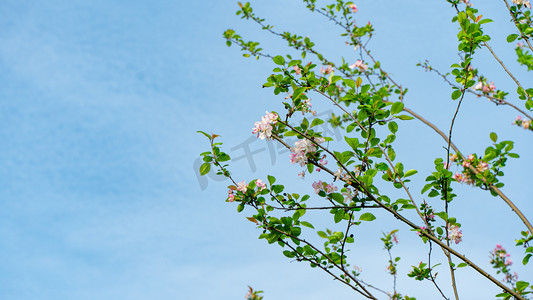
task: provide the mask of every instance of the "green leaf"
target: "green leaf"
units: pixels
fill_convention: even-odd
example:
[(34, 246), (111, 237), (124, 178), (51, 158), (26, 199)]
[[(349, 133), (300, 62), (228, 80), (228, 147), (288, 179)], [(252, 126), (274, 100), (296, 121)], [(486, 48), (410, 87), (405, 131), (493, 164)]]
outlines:
[(353, 89), (355, 89), (355, 81), (351, 79), (343, 79), (344, 83), (348, 86)]
[(468, 266), (468, 264), (466, 263), (461, 263), (457, 265), (457, 268), (462, 268)]
[(205, 175), (210, 172), (211, 164), (209, 163), (203, 163), (200, 167), (200, 173), (201, 175)]
[(392, 121), (388, 123), (388, 127), (391, 132), (392, 133), (396, 133), (398, 129), (398, 126), (396, 122)]
[(433, 186), (432, 183), (427, 183), (429, 184), (426, 184), (423, 188), (421, 192), (421, 194), (423, 194)]
[(311, 223), (304, 221), (299, 222), (302, 224), (300, 225), (302, 225), (309, 228), (314, 229), (314, 227)]
[(372, 221), (376, 219), (376, 217), (371, 213), (365, 213), (361, 215), (359, 219), (361, 221)]
[(310, 127), (313, 127), (324, 123), (325, 122), (321, 119), (317, 118), (315, 118), (312, 122)]
[(507, 42), (511, 43), (512, 42), (518, 37), (518, 34), (510, 34), (507, 38)]
[(349, 145), (353, 148), (352, 149), (356, 150), (359, 144), (359, 142), (357, 138), (350, 138), (346, 136), (345, 135), (345, 140), (348, 144)]
[(331, 193), (330, 195), (332, 199), (341, 204), (344, 204), (344, 198), (342, 194), (338, 193)]
[(404, 104), (400, 102), (396, 102), (392, 104), (391, 110), (391, 114), (395, 114), (399, 113), (403, 110), (404, 106)]
[(461, 90), (455, 90), (452, 94), (451, 96), (452, 100), (456, 100), (461, 97), (462, 94)]
[(497, 134), (493, 132), (491, 132), (490, 135), (490, 139), (494, 142), (496, 142), (497, 138)]
[(202, 131), (197, 131), (197, 132), (202, 134), (206, 136), (207, 138), (211, 140), (211, 135), (208, 134)]
[(295, 257), (295, 254), (291, 251), (286, 250), (284, 251), (283, 252), (283, 253), (286, 257), (291, 258)]
[(395, 157), (395, 152), (392, 148), (388, 148), (387, 151), (387, 153), (391, 161), (394, 161)]
[(325, 238), (327, 238), (327, 234), (326, 233), (322, 231), (318, 231), (317, 233), (320, 237)]
[(267, 177), (270, 184), (271, 186), (275, 181), (276, 180), (274, 176), (268, 175)]
[(305, 92), (306, 88), (304, 87), (299, 87), (295, 89), (294, 88), (294, 92), (292, 98), (294, 100), (298, 99), (303, 92)]
[(344, 210), (340, 209), (338, 209), (335, 214), (334, 217), (334, 219), (335, 223), (339, 223), (344, 217)]
[(273, 58), (274, 63), (276, 63), (278, 65), (283, 65), (285, 64), (285, 60), (282, 56), (278, 55)]
[(529, 264), (528, 263), (530, 259), (533, 255), (531, 254), (527, 254), (523, 259), (522, 264), (523, 262), (523, 265)]
[(529, 283), (527, 282), (522, 281), (518, 281), (517, 283), (516, 281), (516, 287), (518, 291), (522, 291), (529, 286)]
[(417, 170), (412, 169), (407, 171), (406, 170), (404, 177), (408, 177), (413, 175), (417, 173)]
[(395, 117), (401, 120), (410, 120), (414, 119), (413, 117), (406, 115), (399, 115)]

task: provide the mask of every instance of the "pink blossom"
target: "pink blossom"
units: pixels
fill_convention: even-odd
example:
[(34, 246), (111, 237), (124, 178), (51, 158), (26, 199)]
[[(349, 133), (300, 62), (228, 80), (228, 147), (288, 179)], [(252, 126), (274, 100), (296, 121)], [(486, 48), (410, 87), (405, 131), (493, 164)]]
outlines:
[(245, 181), (242, 181), (237, 184), (237, 190), (242, 192), (245, 193), (246, 193), (248, 185)]
[(475, 158), (473, 154), (469, 154), (471, 155), (468, 155), (467, 159), (469, 160), (467, 161), (473, 161)]
[(488, 170), (488, 163), (481, 161), (477, 166), (477, 170), (481, 172), (485, 172), (483, 171)]
[(328, 74), (332, 72), (333, 71), (333, 67), (330, 65), (329, 65), (325, 68), (321, 67), (320, 72), (323, 74)]
[(353, 198), (354, 196), (352, 191), (351, 188), (347, 187), (345, 192), (342, 192), (343, 198), (344, 196), (344, 201), (345, 203), (349, 203)]
[(321, 165), (327, 165), (328, 161), (326, 159), (326, 155), (323, 155), (319, 162)]
[(313, 183), (312, 186), (314, 189), (315, 193), (317, 193), (317, 194), (321, 191), (323, 191), (327, 193), (332, 193), (338, 190), (338, 188), (332, 184), (327, 184), (321, 181), (317, 181)]
[(318, 194), (323, 188), (323, 182), (321, 181), (317, 181), (313, 183), (312, 186), (313, 187), (316, 194)]
[(392, 236), (392, 241), (396, 243), (397, 245), (398, 243), (399, 242), (397, 237), (395, 233), (394, 233), (390, 236)]
[(531, 120), (526, 120), (522, 122), (522, 126), (524, 129), (528, 129), (529, 128), (531, 124)]
[(474, 85), (473, 89), (476, 90), (481, 90), (483, 87), (483, 83), (481, 82), (479, 82), (475, 85)]
[(516, 117), (515, 121), (521, 121), (521, 116), (520, 115)]
[(348, 6), (352, 11), (354, 13), (356, 13), (358, 10), (357, 6), (355, 4), (351, 4)]
[(517, 45), (518, 48), (523, 48), (525, 46), (524, 43), (520, 42), (518, 42)]
[(512, 0), (513, 2), (513, 3), (521, 5), (519, 4), (521, 4), (531, 9), (531, 5), (529, 1), (527, 0)]
[(290, 148), (291, 153), (290, 156), (290, 160), (292, 164), (298, 163), (303, 167), (307, 162), (307, 158), (306, 154), (310, 152), (314, 152), (317, 150), (315, 146), (312, 142), (305, 138), (302, 140), (300, 140), (296, 142), (294, 147)]
[(423, 226), (421, 228), (420, 226), (420, 231), (417, 231), (416, 234), (420, 236), (422, 235), (422, 232), (426, 231), (427, 227)]
[(257, 186), (259, 191), (261, 191), (266, 188), (266, 184), (260, 179), (257, 179), (255, 182), (256, 186)]
[(335, 180), (339, 180), (343, 175), (342, 169), (340, 167), (337, 172), (334, 173)]
[(463, 235), (461, 230), (459, 230), (459, 227), (455, 225), (452, 225), (448, 227), (448, 239), (455, 242), (457, 244), (461, 242), (462, 241), (461, 239)]
[(302, 71), (296, 64), (293, 68), (295, 71), (297, 75), (301, 75), (301, 71)]
[(361, 72), (362, 71), (366, 71), (368, 68), (369, 67), (365, 64), (364, 64), (362, 60), (357, 60), (355, 63), (349, 66), (350, 69), (359, 68)]
[(455, 154), (454, 154), (450, 156), (450, 162), (455, 162), (455, 160), (459, 157)]
[(332, 193), (338, 190), (338, 188), (332, 184), (329, 184), (325, 186), (325, 192), (328, 193)]
[(460, 182), (460, 183), (464, 181), (464, 177), (463, 176), (461, 173), (456, 173), (451, 177), (454, 179), (458, 182)]
[(299, 173), (298, 172), (298, 176), (303, 179), (305, 176), (305, 172), (303, 171)]
[(490, 82), (490, 84), (483, 85), (482, 90), (485, 93), (489, 93), (494, 92), (496, 88), (493, 82)]
[(266, 115), (262, 117), (262, 118), (260, 122), (255, 122), (254, 125), (256, 125), (252, 129), (252, 134), (257, 134), (257, 137), (261, 139), (271, 139), (272, 132), (273, 128), (272, 125), (276, 124), (277, 122), (278, 115), (275, 113), (270, 113), (266, 110)]
[(463, 161), (462, 166), (466, 168), (468, 168), (470, 166), (470, 162), (466, 161)]
[(234, 202), (235, 198), (235, 195), (234, 195), (232, 190), (231, 189), (228, 193), (228, 202)]

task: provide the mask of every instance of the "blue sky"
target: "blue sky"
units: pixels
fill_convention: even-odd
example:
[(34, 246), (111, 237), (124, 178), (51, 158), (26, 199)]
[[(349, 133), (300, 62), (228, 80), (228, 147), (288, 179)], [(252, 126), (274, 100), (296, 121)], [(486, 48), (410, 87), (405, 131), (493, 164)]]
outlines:
[[(248, 38), (265, 41), (264, 48), (274, 54), (283, 44), (233, 14), (238, 6), (232, 1), (32, 1), (4, 0), (0, 6), (0, 189), (0, 299), (243, 299), (248, 284), (266, 291), (266, 299), (324, 299), (328, 297), (349, 298), (351, 292), (317, 271), (283, 258), (278, 248), (257, 239), (259, 232), (224, 200), (227, 182), (198, 178), (192, 165), (209, 144), (196, 130), (220, 133), (230, 155), (235, 158), (243, 153), (230, 149), (249, 139), (251, 127), (267, 110), (280, 110), (280, 97), (261, 87), (273, 64), (267, 60), (243, 59), (237, 48), (227, 48), (221, 36), (225, 28), (234, 28)], [(423, 72), (414, 65), (426, 58), (443, 70), (456, 61), (456, 25), (450, 23), (453, 11), (443, 0), (424, 4), (416, 1), (359, 1), (361, 24), (371, 20), (378, 31), (370, 46), (385, 68), (410, 90), (405, 104), (445, 129), (456, 106), (450, 99), (448, 87), (434, 75)], [(531, 134), (510, 125), (516, 114), (508, 109), (494, 106), (474, 97), (464, 102), (454, 135), (463, 152), (482, 152), (489, 142), (488, 133), (495, 130), (502, 138), (517, 141), (516, 148), (522, 160), (508, 163), (505, 192), (522, 208), (527, 217), (533, 215), (529, 172), (533, 162)], [(488, 252), (499, 241), (519, 260), (520, 251), (511, 246), (522, 226), (498, 199), (467, 187), (459, 187), (461, 204), (455, 211), (464, 228), (465, 242), (457, 248), (468, 251), (481, 265), (488, 266)], [(291, 30), (323, 42), (319, 49), (335, 57), (354, 55), (335, 34), (337, 29), (318, 17), (302, 10), (299, 1), (279, 1), (257, 2), (256, 11), (283, 30)], [(361, 247), (352, 250), (363, 258), (359, 263), (371, 281), (384, 276), (387, 255), (376, 250), (379, 232), (400, 228), (400, 243), (397, 254), (405, 257), (401, 272), (425, 258), (425, 253), (415, 253), (418, 243), (413, 234), (390, 218), (383, 215), (384, 223), (370, 225), (358, 232)], [(437, 156), (442, 156), (442, 140), (413, 120), (400, 129), (397, 157), (420, 171), (415, 179), (422, 182)], [(288, 164), (287, 154), (270, 155), (265, 144), (254, 142), (256, 171), (243, 158), (234, 162), (234, 175), (240, 179), (263, 178), (269, 173), (291, 181), (290, 187), (311, 191), (311, 181), (293, 180), (299, 169)], [(478, 6), (497, 22), (486, 27), (499, 40), (492, 43), (494, 48), (523, 79), (529, 78), (514, 61), (513, 50), (504, 41), (506, 35), (513, 32), (500, 2)], [(481, 70), (499, 86), (511, 91), (516, 89), (484, 50), (479, 52), (479, 63), (489, 62)], [(461, 273), (463, 293), (474, 300), (480, 289), (472, 290), (469, 285), (486, 286), (484, 280), (466, 271)], [(405, 279), (402, 291), (426, 299), (410, 280)], [(319, 111), (327, 112), (329, 108), (318, 99), (313, 102)], [(506, 223), (491, 218), (498, 213), (513, 221)], [(419, 191), (422, 183), (415, 183), (411, 189)], [(496, 292), (487, 286), (488, 296)]]

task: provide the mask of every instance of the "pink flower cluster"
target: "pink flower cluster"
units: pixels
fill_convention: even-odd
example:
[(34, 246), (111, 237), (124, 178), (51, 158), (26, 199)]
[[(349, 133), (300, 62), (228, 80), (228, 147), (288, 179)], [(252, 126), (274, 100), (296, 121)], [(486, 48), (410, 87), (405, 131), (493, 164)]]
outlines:
[(465, 183), (469, 185), (471, 185), (475, 182), (468, 176), (468, 174), (459, 173), (455, 173), (452, 177), (454, 179), (458, 182), (461, 183)]
[(273, 127), (271, 126), (277, 123), (278, 115), (275, 113), (270, 113), (266, 110), (266, 115), (262, 117), (261, 121), (259, 122), (255, 122), (254, 127), (252, 130), (252, 134), (257, 134), (257, 137), (261, 139), (271, 139), (271, 138)]
[(496, 273), (501, 273), (505, 274), (504, 281), (508, 283), (512, 284), (518, 280), (517, 273), (511, 274), (510, 267), (513, 263), (509, 253), (507, 253), (505, 249), (499, 244), (497, 244), (494, 250), (490, 252), (490, 262), (493, 267), (499, 271)]
[(318, 113), (314, 110), (312, 110), (311, 99), (307, 99), (302, 102), (303, 109), (302, 107), (302, 115), (304, 115), (307, 111), (307, 113), (311, 113), (314, 116), (318, 115), (316, 114)]
[(520, 4), (525, 6), (530, 9), (532, 8), (531, 3), (530, 5), (530, 1), (526, 0), (512, 0), (513, 3), (520, 5)]
[(448, 239), (455, 242), (457, 244), (461, 242), (462, 241), (461, 239), (463, 235), (461, 230), (459, 230), (459, 227), (455, 225), (450, 225), (452, 226), (448, 226)]
[(296, 65), (294, 66), (293, 67), (293, 68), (295, 71), (297, 75), (301, 75), (301, 70), (302, 72), (301, 68), (300, 68)]
[[(299, 163), (303, 167), (307, 162), (307, 154), (317, 151), (315, 144), (310, 139), (305, 138), (302, 140), (296, 141), (294, 147), (290, 148), (290, 160), (291, 164)], [(319, 144), (324, 142), (326, 140), (323, 138), (314, 138), (315, 142)]]
[(329, 194), (330, 193), (336, 192), (338, 189), (337, 187), (332, 184), (327, 184), (321, 181), (317, 181), (312, 184), (312, 186), (316, 194), (317, 194), (321, 191), (325, 191), (324, 192)]
[(525, 129), (528, 129), (533, 130), (533, 125), (532, 120), (526, 119), (522, 119), (521, 116), (518, 116), (513, 124), (520, 126)]
[(460, 183), (465, 183), (472, 186), (475, 182), (472, 176), (472, 172), (468, 169), (471, 165), (475, 167), (477, 171), (481, 173), (489, 170), (489, 164), (481, 159), (476, 159), (476, 156), (472, 154), (468, 155), (466, 160), (461, 162), (461, 158), (460, 158), (455, 154), (450, 156), (450, 163), (456, 163), (461, 165), (464, 169), (462, 173), (456, 173), (451, 177)]
[(357, 60), (354, 64), (350, 65), (349, 66), (350, 70), (351, 69), (359, 68), (360, 71), (364, 71), (368, 70), (368, 65), (364, 64), (362, 60)]
[[(235, 200), (235, 190), (244, 193), (242, 194), (246, 194), (247, 191), (249, 186), (248, 185), (245, 181), (240, 181), (242, 182), (238, 182), (236, 188), (235, 186), (231, 186), (229, 187), (228, 196), (228, 202), (234, 202)], [(261, 191), (266, 188), (266, 184), (260, 179), (255, 180), (255, 184), (258, 190), (256, 191)]]
[(484, 83), (480, 81), (472, 88), (475, 90), (480, 90), (485, 94), (494, 93), (496, 90), (496, 88), (493, 82), (488, 83)]
[(354, 197), (354, 196), (358, 194), (357, 190), (351, 191), (353, 190), (349, 187), (345, 188), (343, 188), (341, 194), (343, 195), (344, 199), (344, 203), (345, 203), (349, 204), (352, 200)]
[(329, 65), (325, 68), (321, 67), (320, 72), (323, 74), (327, 74), (325, 75), (332, 73), (333, 71), (333, 67), (330, 65)]
[(349, 9), (351, 9), (353, 13), (356, 13), (358, 10), (357, 6), (355, 4), (351, 4), (347, 7), (349, 7)]

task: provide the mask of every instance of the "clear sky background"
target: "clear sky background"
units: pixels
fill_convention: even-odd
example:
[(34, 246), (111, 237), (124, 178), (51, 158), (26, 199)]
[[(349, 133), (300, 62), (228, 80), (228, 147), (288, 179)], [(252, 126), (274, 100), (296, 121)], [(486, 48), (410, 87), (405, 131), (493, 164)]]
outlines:
[[(274, 65), (267, 60), (243, 59), (237, 48), (227, 48), (221, 36), (225, 28), (234, 28), (246, 38), (265, 41), (264, 49), (271, 54), (288, 53), (282, 43), (234, 15), (237, 6), (235, 1), (41, 1), (3, 0), (0, 5), (0, 284), (0, 299), (244, 299), (247, 284), (266, 291), (265, 299), (353, 299), (351, 291), (316, 270), (286, 259), (278, 247), (257, 239), (259, 232), (225, 200), (227, 182), (198, 177), (194, 165), (200, 153), (208, 149), (207, 140), (195, 130), (220, 133), (228, 153), (235, 159), (243, 154), (237, 147), (249, 138), (252, 125), (268, 110), (279, 110), (282, 97), (260, 87)], [(447, 129), (456, 104), (450, 98), (450, 89), (437, 77), (414, 66), (425, 59), (444, 72), (458, 59), (456, 48), (457, 24), (450, 24), (454, 12), (445, 1), (368, 1), (357, 1), (361, 25), (371, 20), (377, 31), (370, 45), (383, 67), (409, 90), (405, 105), (434, 121), (441, 129)], [(517, 114), (508, 108), (497, 107), (479, 98), (467, 97), (456, 122), (455, 141), (464, 153), (481, 152), (491, 143), (487, 135), (493, 130), (503, 139), (516, 140), (516, 150), (523, 158), (508, 162), (504, 192), (533, 220), (531, 173), (533, 164), (532, 133), (510, 125)], [(521, 250), (512, 246), (523, 226), (499, 199), (469, 187), (457, 186), (459, 196), (451, 209), (463, 226), (464, 242), (457, 246), (482, 266), (489, 268), (488, 252), (501, 242), (515, 258), (514, 268), (524, 280), (533, 280), (532, 272), (520, 266)], [(400, 274), (427, 257), (415, 235), (392, 218), (381, 214), (379, 221), (357, 228), (354, 264), (362, 267), (365, 280), (391, 288), (391, 280), (385, 273), (387, 258), (379, 242), (380, 232), (399, 228), (400, 243), (393, 254), (402, 256)], [(319, 49), (334, 58), (358, 59), (338, 36), (338, 30), (322, 18), (304, 11), (300, 1), (256, 1), (255, 10), (282, 31), (290, 30), (315, 40)], [(435, 157), (443, 157), (443, 141), (414, 119), (400, 126), (397, 158), (419, 171), (411, 188), (417, 198)], [(266, 178), (267, 172), (292, 182), (286, 186), (312, 194), (311, 182), (320, 176), (297, 180), (298, 166), (290, 166), (287, 153), (270, 154), (266, 143), (255, 141), (249, 147), (260, 152), (254, 155), (255, 170), (245, 158), (233, 161), (236, 179)], [(493, 47), (526, 86), (532, 87), (533, 81), (515, 62), (513, 46), (506, 43), (504, 38), (513, 31), (503, 2), (474, 3), (484, 15), (496, 21), (484, 27), (494, 38)], [(512, 92), (517, 90), (485, 50), (480, 50), (474, 63), (497, 87), (511, 92), (510, 102), (522, 105)], [(460, 290), (465, 299), (486, 299), (498, 292), (476, 274), (463, 269), (458, 273)], [(422, 284), (429, 292), (417, 288), (417, 284), (402, 275), (398, 290), (422, 299), (433, 299), (430, 284)], [(317, 97), (312, 103), (320, 113), (331, 109)], [(449, 277), (445, 268), (438, 270), (444, 286)]]

